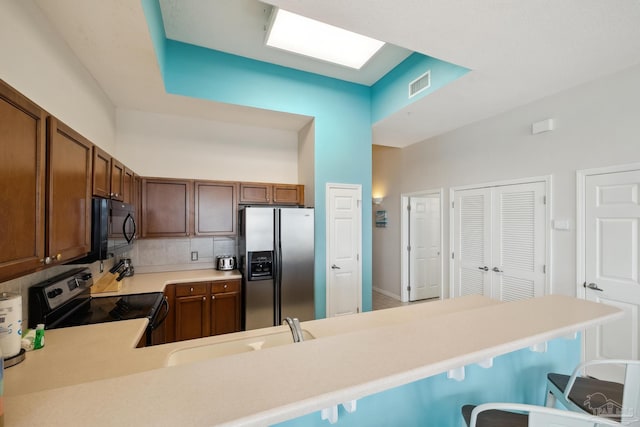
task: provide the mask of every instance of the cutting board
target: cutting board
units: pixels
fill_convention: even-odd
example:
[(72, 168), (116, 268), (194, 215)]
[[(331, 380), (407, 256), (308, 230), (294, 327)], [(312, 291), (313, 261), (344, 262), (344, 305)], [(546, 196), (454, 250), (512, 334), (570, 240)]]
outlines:
[(91, 293), (93, 294), (109, 292), (116, 292), (120, 290), (122, 285), (122, 281), (116, 281), (117, 276), (113, 274), (106, 273), (99, 279), (95, 282), (91, 288)]

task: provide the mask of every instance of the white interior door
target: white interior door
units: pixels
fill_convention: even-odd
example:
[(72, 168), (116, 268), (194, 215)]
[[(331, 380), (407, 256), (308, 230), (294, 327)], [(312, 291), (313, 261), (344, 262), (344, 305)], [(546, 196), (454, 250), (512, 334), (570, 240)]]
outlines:
[(476, 294), (491, 296), (491, 277), (489, 272), (491, 261), (491, 189), (486, 188), (456, 191), (454, 201), (454, 278), (454, 296), (460, 296)]
[(410, 197), (409, 225), (409, 270), (410, 300), (414, 301), (423, 299), (440, 297), (441, 289), (441, 241), (440, 194), (432, 194), (425, 196)]
[(545, 255), (546, 251), (545, 234), (545, 182), (530, 183), (495, 187), (493, 191), (493, 234), (492, 279), (493, 297), (505, 302), (545, 295)]
[(361, 248), (361, 186), (342, 186), (328, 183), (327, 188), (327, 275), (327, 317), (346, 315), (360, 312), (362, 299), (361, 270), (360, 256)]
[[(623, 310), (625, 314), (624, 318), (585, 331), (585, 360), (612, 358), (617, 359), (638, 359), (640, 351), (640, 326), (639, 322), (640, 300), (640, 284), (638, 268), (640, 250), (639, 245), (640, 199), (640, 170), (626, 172), (610, 173), (585, 176), (585, 278), (587, 287), (585, 295), (588, 300), (613, 305)], [(588, 371), (592, 375), (619, 381), (623, 378), (621, 370), (601, 369)]]

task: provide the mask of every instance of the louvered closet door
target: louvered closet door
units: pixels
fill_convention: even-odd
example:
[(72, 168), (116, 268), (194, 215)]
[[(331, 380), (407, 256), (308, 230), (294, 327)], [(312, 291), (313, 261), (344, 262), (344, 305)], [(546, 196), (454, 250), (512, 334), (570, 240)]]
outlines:
[(495, 187), (493, 191), (493, 248), (492, 279), (493, 297), (505, 301), (511, 301), (544, 295), (545, 275), (545, 207), (544, 202), (545, 186), (543, 182), (534, 183)]
[(491, 276), (490, 272), (491, 250), (491, 189), (473, 189), (469, 190), (456, 191), (454, 201), (454, 217), (455, 221), (454, 230), (454, 295), (459, 296), (477, 294), (491, 296)]
[(454, 283), (454, 296), (478, 294), (505, 301), (511, 301), (544, 295), (545, 287), (545, 274), (546, 244), (545, 240), (546, 220), (545, 202), (545, 182), (538, 182), (458, 191), (454, 193)]

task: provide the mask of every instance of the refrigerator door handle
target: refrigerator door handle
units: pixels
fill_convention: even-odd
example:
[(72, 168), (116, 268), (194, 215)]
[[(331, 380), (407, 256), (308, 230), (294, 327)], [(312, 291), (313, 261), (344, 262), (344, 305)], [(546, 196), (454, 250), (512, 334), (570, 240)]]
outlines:
[(274, 265), (275, 269), (274, 274), (274, 326), (280, 325), (282, 316), (281, 309), (281, 301), (282, 263), (281, 232), (281, 226), (280, 209), (274, 209), (274, 258), (275, 256)]

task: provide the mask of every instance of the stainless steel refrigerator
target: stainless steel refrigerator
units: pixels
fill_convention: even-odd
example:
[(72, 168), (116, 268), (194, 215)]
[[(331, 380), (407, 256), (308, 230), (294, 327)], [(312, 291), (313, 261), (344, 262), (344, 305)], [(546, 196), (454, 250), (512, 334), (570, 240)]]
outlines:
[(243, 273), (243, 328), (247, 330), (279, 325), (285, 317), (296, 317), (301, 321), (315, 319), (314, 298), (314, 210), (310, 208), (288, 208), (244, 207), (239, 212), (239, 244), (240, 266)]

